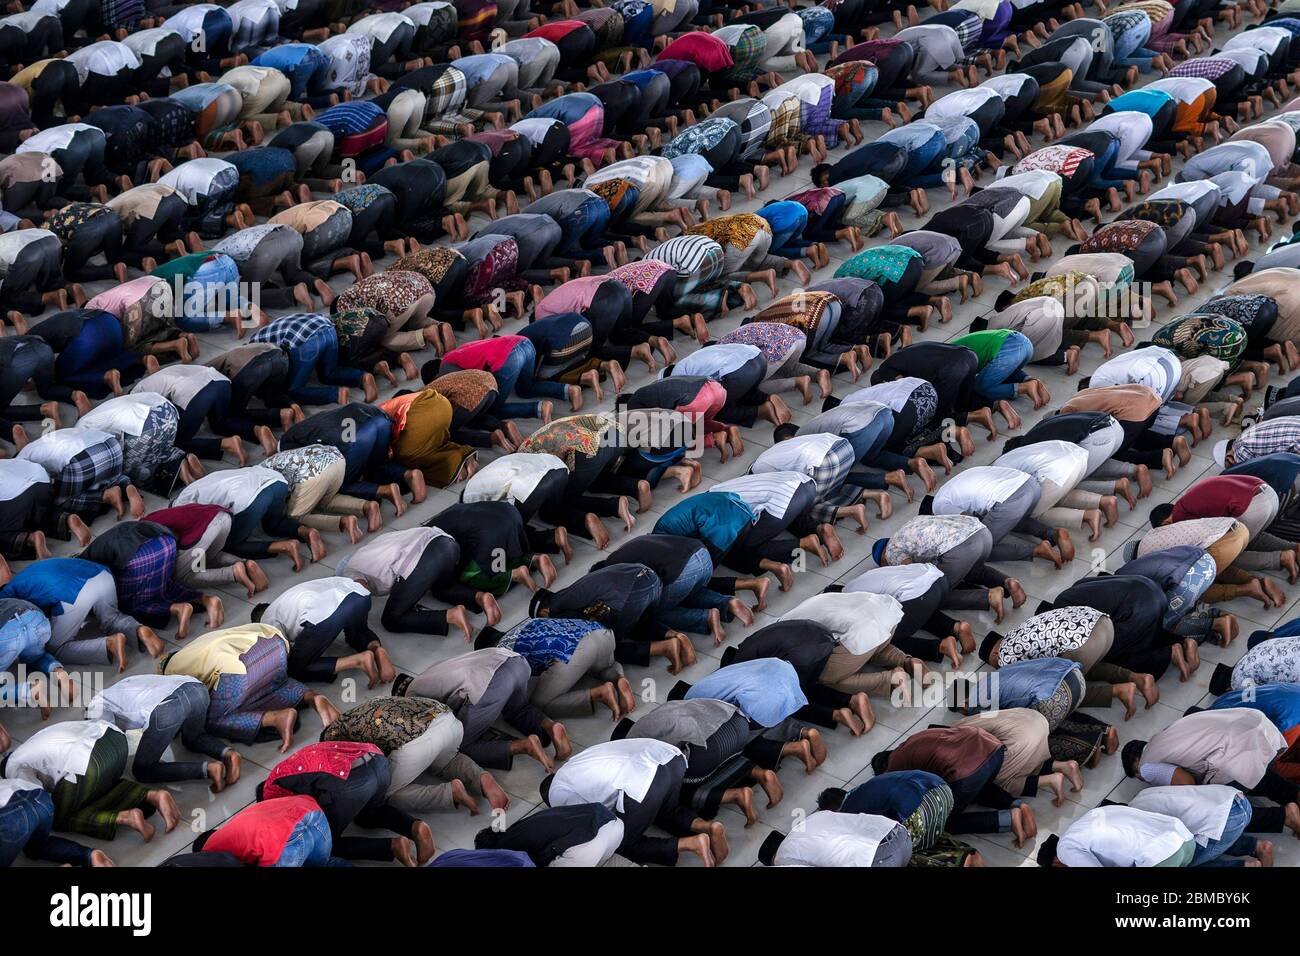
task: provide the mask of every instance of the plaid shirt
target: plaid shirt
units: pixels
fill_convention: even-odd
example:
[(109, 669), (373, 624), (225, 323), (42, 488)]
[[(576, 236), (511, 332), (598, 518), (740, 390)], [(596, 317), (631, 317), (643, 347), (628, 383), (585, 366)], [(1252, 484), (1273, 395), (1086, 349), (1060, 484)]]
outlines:
[(124, 470), (123, 448), (115, 438), (89, 445), (70, 459), (54, 479), (55, 500), (64, 510), (80, 514), (98, 514), (104, 507), (103, 492), (110, 487), (125, 488), (128, 483)]
[(310, 341), (336, 335), (332, 321), (328, 317), (313, 313), (299, 313), (282, 317), (259, 329), (250, 338), (250, 342), (276, 344), (287, 352), (300, 348)]
[(1235, 462), (1239, 464), (1261, 456), (1278, 453), (1300, 453), (1300, 417), (1286, 416), (1263, 421), (1244, 431), (1230, 446)]
[(1175, 77), (1194, 77), (1207, 79), (1212, 81), (1217, 79), (1236, 67), (1237, 63), (1231, 59), (1212, 57), (1204, 57), (1188, 60), (1180, 64), (1171, 71), (1169, 75)]

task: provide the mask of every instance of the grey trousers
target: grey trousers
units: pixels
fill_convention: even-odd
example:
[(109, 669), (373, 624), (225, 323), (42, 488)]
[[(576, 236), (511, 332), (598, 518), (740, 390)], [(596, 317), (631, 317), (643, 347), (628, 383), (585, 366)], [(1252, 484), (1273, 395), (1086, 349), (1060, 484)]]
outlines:
[(568, 662), (553, 664), (535, 680), (531, 696), (531, 701), (550, 717), (586, 716), (594, 713), (595, 705), (588, 689), (575, 689), (585, 676), (590, 674), (600, 683), (615, 682), (624, 676), (623, 667), (614, 659), (615, 639), (612, 631), (603, 628), (589, 632), (581, 638)]
[[(392, 776), (387, 794), (390, 805), (411, 813), (455, 809), (451, 781), (460, 780), (474, 797), (483, 795), (480, 780), (483, 770), (458, 751), (463, 735), (463, 727), (453, 715), (447, 714), (436, 719), (422, 735), (395, 749), (388, 756)], [(427, 771), (441, 779), (442, 784), (424, 785), (414, 782)]]
[(1008, 497), (980, 517), (982, 521), (989, 530), (993, 540), (993, 546), (989, 556), (990, 560), (1032, 560), (1035, 543), (1013, 532), (1031, 515), (1041, 496), (1041, 489), (1035, 480), (1027, 480)]
[(987, 608), (988, 601), (987, 592), (984, 588), (961, 588), (960, 584), (970, 571), (988, 560), (993, 546), (993, 538), (987, 526), (941, 556), (934, 562), (943, 574), (950, 588), (948, 598), (943, 606), (948, 609), (969, 610), (982, 610)]
[[(111, 572), (106, 569), (86, 581), (73, 604), (63, 602), (63, 613), (51, 617), (51, 636), (46, 649), (56, 658), (66, 664), (102, 664), (108, 662), (107, 637), (120, 632), (126, 634), (130, 642), (138, 637), (139, 622), (118, 608), (115, 583)], [(98, 637), (81, 639), (78, 635), (92, 614), (101, 633)]]

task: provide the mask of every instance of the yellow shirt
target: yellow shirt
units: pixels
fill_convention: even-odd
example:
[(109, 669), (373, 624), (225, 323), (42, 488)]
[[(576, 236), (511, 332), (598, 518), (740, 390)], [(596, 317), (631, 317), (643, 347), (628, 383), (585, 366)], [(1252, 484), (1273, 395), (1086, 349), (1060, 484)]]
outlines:
[(260, 638), (272, 638), (285, 639), (278, 629), (268, 624), (249, 623), (210, 632), (187, 643), (183, 648), (168, 659), (163, 669), (163, 674), (190, 676), (201, 680), (211, 689), (215, 689), (218, 679), (225, 674), (245, 674), (245, 666), (239, 657), (253, 647)]

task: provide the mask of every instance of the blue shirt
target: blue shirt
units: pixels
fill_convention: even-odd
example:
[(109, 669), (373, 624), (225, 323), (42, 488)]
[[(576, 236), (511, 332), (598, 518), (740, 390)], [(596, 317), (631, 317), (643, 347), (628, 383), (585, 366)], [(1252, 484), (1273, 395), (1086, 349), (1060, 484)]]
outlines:
[(1300, 684), (1289, 683), (1259, 685), (1223, 694), (1213, 704), (1210, 709), (1247, 708), (1260, 711), (1284, 734), (1300, 726)]
[(998, 704), (1002, 709), (1031, 707), (1036, 703), (1050, 699), (1072, 670), (1082, 670), (1081, 664), (1060, 658), (1052, 657), (1015, 662), (997, 670)]
[(808, 704), (793, 665), (784, 660), (773, 658), (759, 658), (725, 666), (699, 681), (686, 693), (685, 699), (715, 699), (734, 704), (752, 721), (765, 728), (775, 726)]
[(1257, 457), (1225, 469), (1223, 475), (1246, 475), (1259, 478), (1267, 483), (1280, 497), (1290, 493), (1300, 473), (1300, 455), (1289, 453), (1276, 453)]
[(63, 614), (63, 603), (73, 604), (86, 582), (107, 569), (102, 565), (81, 559), (55, 557), (36, 562), (23, 569), (6, 585), (0, 589), (0, 598), (18, 598), (37, 606), (50, 617)]
[(681, 501), (668, 510), (657, 522), (654, 529), (656, 533), (676, 535), (704, 540), (719, 554), (728, 550), (742, 531), (756, 520), (756, 515), (737, 494), (727, 492), (706, 492)]
[(933, 790), (946, 785), (944, 779), (935, 774), (920, 770), (906, 770), (885, 773), (868, 780), (848, 792), (840, 809), (844, 812), (881, 815), (900, 822), (906, 821), (921, 804), (927, 794)]

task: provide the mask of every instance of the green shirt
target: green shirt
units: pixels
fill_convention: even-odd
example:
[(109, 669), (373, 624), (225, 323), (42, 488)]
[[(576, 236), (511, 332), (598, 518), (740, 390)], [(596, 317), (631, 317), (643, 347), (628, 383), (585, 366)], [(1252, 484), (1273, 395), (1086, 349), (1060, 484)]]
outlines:
[(1005, 341), (1015, 331), (1008, 329), (994, 329), (970, 333), (952, 340), (951, 344), (965, 347), (976, 353), (981, 368), (987, 365), (996, 357)]

